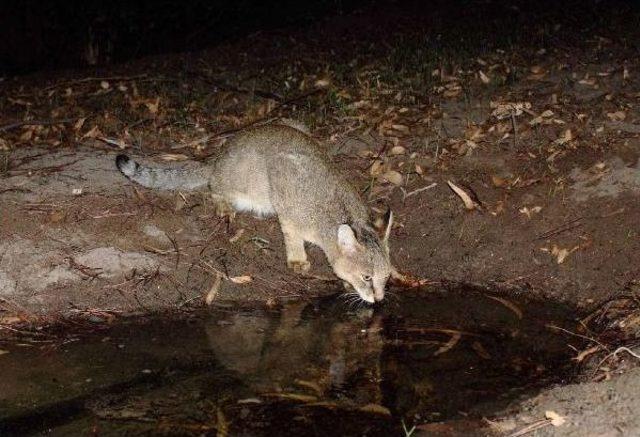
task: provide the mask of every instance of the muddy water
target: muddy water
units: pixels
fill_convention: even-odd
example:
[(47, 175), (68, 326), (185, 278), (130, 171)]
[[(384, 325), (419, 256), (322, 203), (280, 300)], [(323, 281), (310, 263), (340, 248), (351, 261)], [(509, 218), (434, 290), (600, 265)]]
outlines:
[(226, 435), (403, 435), (402, 426), (446, 421), (467, 423), (497, 410), (516, 397), (567, 376), (572, 338), (548, 325), (574, 330), (573, 314), (567, 308), (464, 290), (439, 294), (401, 294), (379, 308), (352, 308), (337, 296), (309, 303), (293, 302), (278, 308), (218, 307), (186, 319), (129, 321), (51, 339), (41, 335), (16, 343), (0, 345), (8, 352), (0, 357), (0, 435)]

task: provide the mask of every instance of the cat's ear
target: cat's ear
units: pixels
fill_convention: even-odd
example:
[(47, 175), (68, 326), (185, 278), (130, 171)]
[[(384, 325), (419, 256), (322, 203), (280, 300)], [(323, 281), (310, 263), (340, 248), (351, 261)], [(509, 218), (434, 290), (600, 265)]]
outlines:
[(381, 229), (380, 228), (381, 234), (381, 239), (383, 244), (388, 247), (388, 242), (393, 224), (394, 217), (393, 213), (389, 207), (383, 219), (383, 223)]
[(356, 251), (358, 244), (355, 234), (353, 230), (350, 226), (346, 224), (341, 224), (338, 229), (338, 243), (340, 250), (344, 253), (352, 253)]

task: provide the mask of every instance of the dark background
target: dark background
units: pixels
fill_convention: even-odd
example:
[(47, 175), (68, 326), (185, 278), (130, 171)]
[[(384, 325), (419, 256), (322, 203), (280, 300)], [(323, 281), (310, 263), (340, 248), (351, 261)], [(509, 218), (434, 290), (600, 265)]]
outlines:
[[(501, 41), (507, 44), (524, 42), (536, 38), (526, 23), (562, 28), (562, 38), (587, 38), (590, 32), (603, 32), (626, 39), (630, 45), (639, 46), (634, 34), (640, 25), (637, 1), (556, 0), (526, 1), (458, 0), (453, 1), (433, 0), (394, 1), (382, 0), (277, 0), (273, 1), (245, 0), (134, 1), (122, 0), (51, 1), (17, 0), (0, 2), (0, 74), (20, 74), (38, 70), (113, 64), (151, 54), (195, 51), (223, 41), (260, 31), (278, 28), (303, 28), (317, 21), (364, 10), (369, 14), (384, 15), (386, 10), (393, 14), (403, 10), (403, 15), (422, 22), (432, 35), (438, 30), (449, 43), (457, 44), (460, 38), (473, 39), (475, 34), (492, 35), (491, 41)], [(375, 37), (381, 43), (394, 36), (381, 33)], [(395, 32), (392, 25), (388, 33)]]
[[(25, 0), (1, 2), (0, 14), (0, 71), (12, 73), (20, 73), (41, 69), (120, 62), (148, 54), (190, 51), (200, 49), (229, 38), (242, 36), (257, 31), (292, 25), (299, 26), (327, 15), (346, 13), (355, 7), (374, 3), (370, 0), (314, 0), (310, 1), (290, 0), (265, 1), (255, 0), (191, 0), (187, 1), (155, 0), (130, 1), (126, 0), (47, 1)], [(93, 60), (86, 54), (90, 43), (95, 48)]]

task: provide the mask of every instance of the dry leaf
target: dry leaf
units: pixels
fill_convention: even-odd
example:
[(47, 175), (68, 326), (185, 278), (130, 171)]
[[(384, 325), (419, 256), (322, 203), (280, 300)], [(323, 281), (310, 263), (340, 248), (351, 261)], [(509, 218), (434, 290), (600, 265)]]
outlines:
[(86, 117), (81, 117), (83, 118), (79, 118), (74, 125), (73, 128), (75, 131), (79, 131), (82, 127), (84, 124), (86, 120)]
[(144, 104), (147, 108), (151, 114), (157, 114), (159, 107), (160, 102), (160, 98), (159, 97), (154, 100), (146, 101)]
[(609, 119), (613, 121), (622, 121), (626, 119), (626, 113), (623, 111), (617, 111), (615, 112), (611, 112), (606, 114)]
[(288, 399), (303, 402), (312, 402), (317, 401), (317, 397), (312, 395), (301, 394), (295, 393), (280, 393), (276, 392), (274, 393), (264, 393), (263, 396), (270, 397), (275, 397), (284, 399)]
[(563, 134), (563, 135), (554, 141), (554, 144), (561, 145), (568, 143), (574, 139), (571, 129), (567, 129)]
[(519, 209), (519, 213), (525, 214), (530, 220), (531, 216), (535, 213), (539, 213), (542, 209), (542, 206), (537, 206), (530, 208), (529, 208), (525, 206), (525, 207)]
[(222, 278), (220, 274), (216, 274), (213, 282), (210, 288), (205, 297), (205, 303), (210, 306), (212, 302), (213, 302), (217, 295), (220, 289), (221, 285), (221, 280)]
[(491, 80), (490, 79), (482, 70), (479, 70), (478, 75), (479, 73), (480, 80), (485, 84), (489, 84)]
[(395, 185), (399, 186), (403, 184), (403, 178), (402, 174), (394, 170), (390, 170), (386, 172), (382, 175), (383, 179)]
[(401, 155), (405, 154), (406, 150), (405, 147), (401, 146), (398, 145), (391, 148), (391, 149), (389, 152), (390, 155)]
[(466, 209), (471, 210), (477, 209), (481, 206), (476, 202), (462, 189), (450, 181), (447, 181), (447, 183), (452, 190), (460, 197), (463, 202)]
[(399, 131), (405, 133), (409, 132), (409, 127), (405, 125), (399, 124), (392, 124), (391, 126), (393, 130)]
[(499, 120), (500, 120), (512, 117), (522, 116), (523, 112), (531, 113), (531, 102), (505, 102), (507, 103), (490, 102), (490, 107), (495, 109), (490, 114)]
[(8, 354), (9, 352), (10, 351), (0, 349), (0, 355)]
[(507, 186), (509, 184), (509, 180), (500, 177), (496, 175), (492, 175), (491, 178), (494, 186), (499, 188)]
[(570, 250), (566, 248), (560, 248), (554, 244), (550, 252), (546, 247), (541, 250), (548, 252), (555, 256), (558, 264), (562, 264), (570, 254), (577, 250), (581, 246), (576, 246)]
[(495, 296), (486, 295), (487, 298), (494, 300), (500, 303), (513, 312), (519, 318), (517, 319), (521, 319), (523, 318), (523, 314), (519, 307), (517, 306), (513, 303), (503, 298)]
[(244, 233), (245, 232), (244, 229), (239, 229), (229, 240), (228, 239), (229, 243), (234, 243), (239, 240)]
[(248, 275), (242, 275), (244, 276), (231, 277), (228, 279), (232, 282), (238, 284), (245, 284), (250, 282), (254, 279), (250, 276)]
[(555, 412), (550, 410), (546, 411), (545, 412), (545, 417), (551, 421), (551, 423), (554, 427), (558, 427), (563, 425), (565, 423), (566, 419), (562, 416)]
[(383, 173), (384, 169), (384, 165), (382, 161), (380, 160), (375, 160), (371, 166), (370, 171), (370, 175), (375, 177)]
[(323, 394), (323, 390), (320, 386), (320, 385), (312, 381), (309, 381), (297, 379), (293, 382), (300, 386), (309, 388), (315, 391), (318, 395), (322, 395)]
[(572, 359), (577, 362), (582, 362), (585, 358), (594, 353), (599, 351), (601, 347), (599, 345), (595, 345), (580, 352), (577, 356)]
[(326, 79), (319, 79), (314, 83), (314, 87), (319, 88), (325, 88), (329, 87), (331, 83), (330, 80)]
[(160, 160), (161, 159), (165, 161), (169, 161), (173, 162), (174, 161), (184, 161), (189, 159), (189, 157), (183, 154), (168, 154), (168, 153), (160, 156)]
[(30, 141), (32, 139), (33, 135), (33, 131), (31, 128), (20, 135), (19, 140), (22, 142)]
[(531, 126), (535, 126), (535, 125), (547, 122), (549, 118), (553, 117), (554, 113), (550, 110), (545, 110), (538, 116), (532, 119), (529, 123)]
[(227, 437), (229, 432), (229, 422), (226, 418), (221, 408), (217, 406), (216, 419), (216, 427), (217, 431), (216, 433), (216, 437)]
[(94, 125), (91, 129), (82, 136), (82, 138), (94, 138), (94, 139), (100, 136), (103, 136), (99, 129), (97, 125)]
[(457, 345), (461, 338), (461, 333), (459, 332), (453, 332), (449, 341), (437, 350), (434, 354), (434, 356), (437, 356), (447, 352)]
[(389, 416), (391, 416), (391, 413), (389, 409), (381, 405), (377, 404), (370, 403), (359, 408), (359, 411), (378, 414)]
[(474, 341), (472, 344), (472, 348), (478, 355), (479, 356), (484, 359), (491, 359), (491, 355), (482, 344), (478, 341)]

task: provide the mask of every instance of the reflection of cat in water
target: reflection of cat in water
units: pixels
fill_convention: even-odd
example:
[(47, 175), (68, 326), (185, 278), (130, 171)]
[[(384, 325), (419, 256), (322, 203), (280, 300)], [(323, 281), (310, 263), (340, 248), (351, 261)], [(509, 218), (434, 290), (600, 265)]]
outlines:
[(282, 390), (301, 393), (305, 391), (303, 386), (306, 382), (307, 389), (312, 386), (318, 399), (329, 397), (332, 391), (339, 390), (345, 383), (355, 383), (349, 390), (357, 398), (358, 404), (381, 403), (381, 395), (376, 383), (380, 378), (380, 356), (383, 347), (382, 328), (382, 319), (370, 309), (361, 309), (355, 318), (351, 316), (343, 320), (321, 317), (307, 318), (303, 316), (306, 303), (286, 305), (281, 311), (279, 318), (267, 318), (245, 313), (231, 314), (230, 325), (221, 326), (213, 323), (205, 327), (210, 345), (220, 363), (228, 369), (236, 372), (252, 381), (257, 392), (273, 392)]

